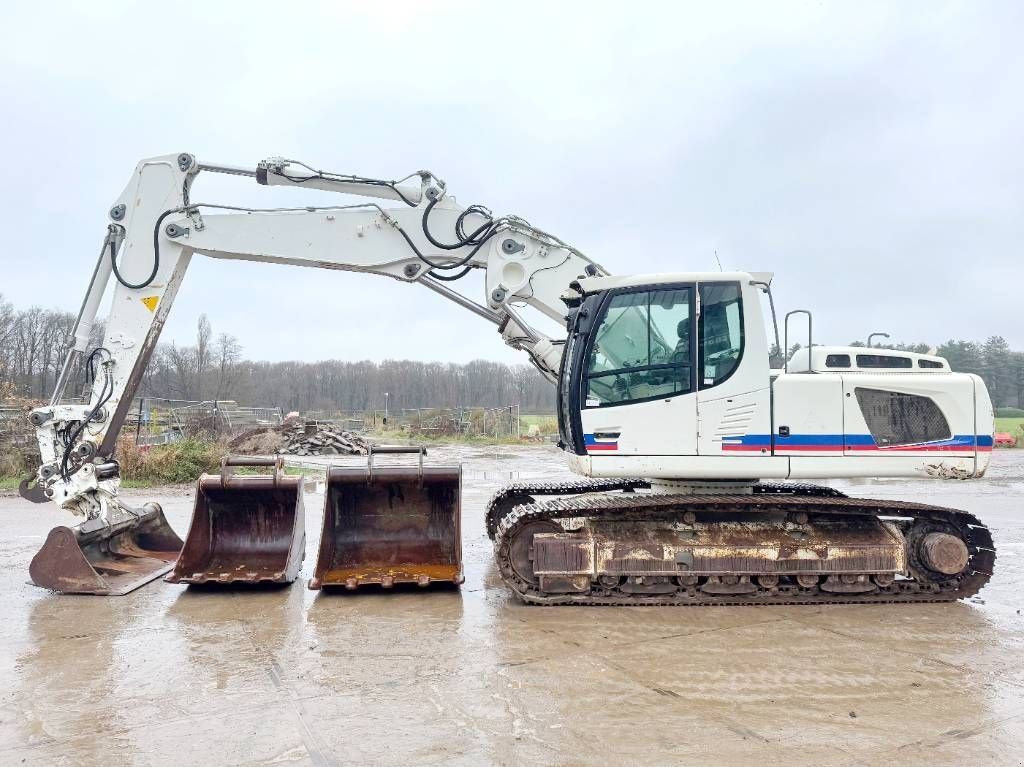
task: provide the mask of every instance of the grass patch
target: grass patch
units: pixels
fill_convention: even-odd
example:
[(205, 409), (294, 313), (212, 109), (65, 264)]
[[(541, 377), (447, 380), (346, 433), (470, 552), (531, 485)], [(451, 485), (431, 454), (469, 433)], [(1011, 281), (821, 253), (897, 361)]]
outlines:
[(17, 489), (21, 479), (35, 473), (39, 460), (29, 451), (8, 446), (0, 452), (0, 489), (6, 490), (11, 489)]
[(1006, 432), (1018, 438), (1018, 447), (1024, 447), (1024, 417), (997, 417), (995, 420), (995, 431), (1000, 432)]
[(499, 437), (475, 435), (451, 434), (434, 434), (412, 430), (381, 430), (367, 431), (366, 436), (376, 443), (387, 444), (439, 445), (444, 444), (460, 444), (485, 446), (535, 443), (536, 440), (527, 439), (527, 433), (524, 429), (522, 438), (518, 438), (506, 436)]
[[(119, 441), (115, 457), (120, 465), (121, 487), (143, 489), (156, 486), (193, 483), (203, 474), (219, 474), (221, 459), (230, 452), (224, 442), (196, 439), (187, 439), (177, 443), (153, 446), (137, 446), (129, 435)], [(0, 453), (0, 490), (16, 489), (21, 479), (35, 473), (37, 466), (26, 454), (13, 450)], [(312, 467), (284, 466), (284, 474), (291, 476), (313, 476), (323, 474), (323, 470)], [(271, 467), (240, 467), (234, 470), (236, 474), (269, 474)]]
[(532, 434), (540, 436), (556, 435), (558, 432), (558, 426), (557, 417), (553, 415), (526, 415), (520, 417), (520, 425), (521, 433), (525, 436)]
[(136, 446), (132, 439), (124, 439), (119, 443), (116, 456), (121, 468), (122, 485), (126, 487), (145, 487), (164, 484), (178, 484), (195, 482), (201, 474), (219, 472), (221, 459), (227, 452), (226, 446), (219, 442), (194, 439), (187, 439), (174, 444), (151, 446)]
[[(284, 476), (319, 476), (324, 474), (326, 469), (307, 466), (293, 466), (285, 465), (283, 470)], [(263, 475), (270, 476), (273, 470), (272, 467), (235, 467), (233, 473), (236, 475)], [(289, 457), (285, 454), (285, 461)]]
[(465, 434), (437, 432), (412, 428), (389, 428), (383, 427), (369, 430), (366, 435), (375, 442), (386, 444), (461, 444), (487, 446), (492, 445), (535, 444), (539, 441), (549, 441), (558, 434), (557, 418), (553, 415), (523, 415), (519, 420), (521, 437), (514, 437), (505, 435), (496, 437), (485, 434)]
[[(115, 456), (121, 467), (122, 487), (143, 488), (159, 485), (190, 483), (196, 481), (201, 474), (218, 472), (222, 456), (227, 452), (226, 446), (218, 442), (198, 440), (186, 440), (174, 444), (148, 447), (134, 445), (133, 439), (126, 437), (119, 442)], [(0, 453), (0, 489), (16, 489), (21, 479), (36, 473), (38, 462), (28, 452), (11, 449)]]

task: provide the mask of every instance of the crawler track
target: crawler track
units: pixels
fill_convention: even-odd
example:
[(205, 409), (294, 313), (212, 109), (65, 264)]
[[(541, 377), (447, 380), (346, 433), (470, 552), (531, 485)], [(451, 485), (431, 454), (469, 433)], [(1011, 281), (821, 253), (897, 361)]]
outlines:
[(586, 493), (620, 491), (627, 492), (650, 487), (649, 481), (637, 479), (580, 479), (571, 481), (538, 483), (526, 481), (509, 483), (494, 494), (488, 502), (486, 517), (486, 525), (488, 537), (494, 540), (499, 522), (516, 506), (526, 503), (533, 503), (537, 496), (552, 496), (575, 495)]
[[(495, 550), (499, 570), (507, 586), (526, 603), (542, 605), (647, 605), (653, 606), (935, 602), (952, 601), (976, 594), (990, 579), (996, 558), (991, 533), (974, 515), (957, 510), (911, 502), (851, 498), (831, 489), (813, 485), (759, 484), (749, 495), (668, 495), (628, 492), (650, 485), (635, 480), (613, 483), (613, 489), (627, 492), (601, 493), (594, 483), (536, 485), (518, 484), (512, 491), (496, 495), (487, 513), (495, 519)], [(794, 578), (782, 576), (777, 584), (745, 594), (709, 594), (700, 589), (704, 579), (689, 585), (678, 585), (674, 594), (632, 594), (594, 583), (589, 593), (555, 594), (541, 592), (537, 584), (517, 574), (509, 557), (510, 541), (529, 523), (570, 519), (606, 520), (641, 523), (683, 522), (683, 514), (694, 514), (705, 522), (726, 521), (751, 512), (805, 514), (812, 519), (877, 517), (895, 524), (909, 538), (921, 531), (940, 530), (956, 533), (966, 543), (969, 555), (967, 568), (955, 576), (943, 576), (924, 567), (907, 547), (910, 577), (874, 587), (871, 592), (846, 594), (823, 590), (820, 585), (800, 586)], [(509, 507), (509, 498), (574, 493), (580, 485), (586, 495), (570, 495), (540, 502), (532, 501)]]

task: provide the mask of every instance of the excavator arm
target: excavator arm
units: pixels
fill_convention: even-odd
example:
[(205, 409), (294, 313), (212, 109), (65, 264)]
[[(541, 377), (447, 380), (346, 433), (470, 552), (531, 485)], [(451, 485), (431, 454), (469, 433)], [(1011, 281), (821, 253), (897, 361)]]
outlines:
[[(25, 492), (36, 501), (43, 496), (97, 525), (115, 524), (135, 513), (117, 501), (118, 471), (113, 456), (116, 441), (193, 254), (222, 258), (371, 273), (420, 284), (494, 323), (508, 345), (526, 352), (540, 371), (553, 382), (557, 378), (563, 340), (553, 339), (531, 326), (520, 311), (529, 306), (558, 321), (564, 320), (563, 292), (579, 277), (603, 275), (608, 273), (573, 247), (514, 216), (495, 217), (483, 206), (460, 207), (447, 192), (445, 183), (428, 171), (420, 171), (398, 182), (321, 172), (295, 160), (271, 159), (251, 168), (201, 163), (188, 153), (143, 160), (110, 210), (106, 236), (75, 328), (75, 339), (49, 404), (32, 411), (42, 458), (36, 487)], [(257, 209), (191, 200), (193, 183), (204, 172), (252, 177), (262, 185), (298, 186), (368, 198), (354, 203), (314, 207)], [(64, 393), (77, 358), (82, 360), (93, 381), (89, 404), (63, 404)], [(484, 300), (475, 300), (454, 289), (457, 280), (475, 268), (486, 270)], [(113, 297), (101, 345), (89, 350), (89, 340), (103, 294), (113, 281)], [(401, 205), (386, 210), (377, 199), (396, 201)]]

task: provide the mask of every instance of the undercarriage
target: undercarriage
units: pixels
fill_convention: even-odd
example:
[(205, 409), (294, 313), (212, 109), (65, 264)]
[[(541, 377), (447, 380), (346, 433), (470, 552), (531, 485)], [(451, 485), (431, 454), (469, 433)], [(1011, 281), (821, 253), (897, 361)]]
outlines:
[(952, 601), (974, 595), (990, 579), (996, 558), (990, 532), (977, 518), (967, 512), (910, 502), (851, 498), (831, 488), (812, 485), (763, 483), (746, 486), (745, 492), (683, 494), (654, 489), (644, 480), (585, 480), (565, 483), (517, 483), (494, 495), (487, 509), (488, 532), (493, 536), (499, 572), (510, 589), (526, 603), (546, 605), (706, 605), (927, 602)]

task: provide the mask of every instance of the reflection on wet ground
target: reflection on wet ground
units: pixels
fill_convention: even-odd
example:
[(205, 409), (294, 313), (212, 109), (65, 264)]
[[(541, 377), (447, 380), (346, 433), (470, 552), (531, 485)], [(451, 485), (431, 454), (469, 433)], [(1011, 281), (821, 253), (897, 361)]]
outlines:
[[(1024, 522), (1016, 511), (1024, 484), (1024, 451), (999, 452), (987, 480), (972, 483), (874, 481), (834, 483), (852, 494), (911, 499), (968, 509), (992, 526), (999, 553), (996, 577), (973, 602), (948, 605), (742, 608), (529, 608), (510, 600), (494, 571), (481, 511), (490, 493), (509, 479), (565, 476), (560, 454), (552, 448), (449, 448), (431, 450), (430, 461), (464, 461), (464, 555), (467, 582), (461, 591), (325, 594), (304, 589), (193, 590), (157, 582), (122, 598), (56, 596), (27, 585), (27, 563), (51, 526), (69, 521), (55, 509), (0, 498), (5, 534), (0, 557), (0, 764), (295, 764), (328, 765), (369, 764), (758, 764), (1019, 764), (1024, 757), (1024, 564)], [(322, 494), (306, 496), (308, 550), (302, 580), (310, 575), (318, 539)], [(186, 530), (192, 494), (171, 491), (158, 497), (177, 531)]]

